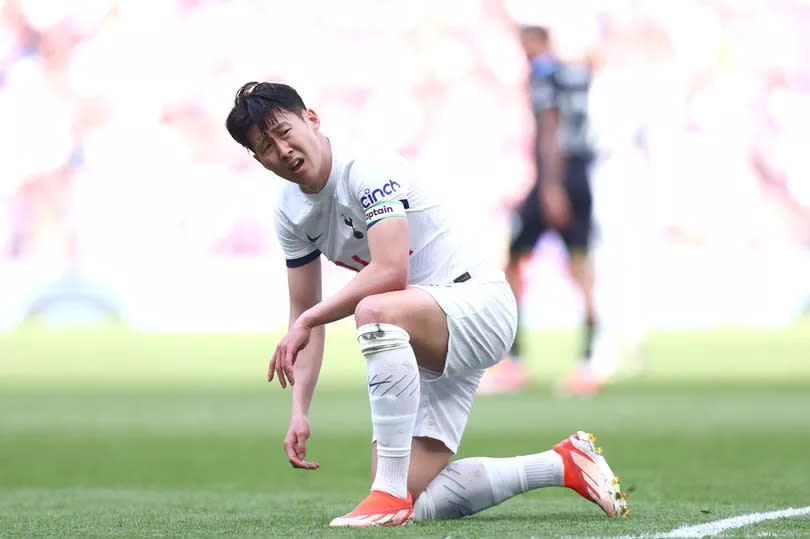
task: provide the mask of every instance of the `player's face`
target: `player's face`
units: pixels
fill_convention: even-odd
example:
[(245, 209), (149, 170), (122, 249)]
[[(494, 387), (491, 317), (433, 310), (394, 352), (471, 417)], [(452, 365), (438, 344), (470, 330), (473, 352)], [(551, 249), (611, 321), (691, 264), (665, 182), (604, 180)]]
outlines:
[(291, 182), (307, 187), (319, 188), (329, 175), (329, 156), (325, 155), (324, 140), (319, 131), (319, 118), (313, 110), (307, 110), (300, 115), (286, 111), (276, 114), (277, 123), (273, 125), (264, 133), (254, 126), (249, 134), (249, 139), (254, 152), (254, 156), (263, 166), (277, 175)]
[(529, 60), (531, 60), (536, 57), (547, 53), (548, 49), (548, 45), (544, 39), (530, 32), (521, 32), (521, 42), (524, 50)]

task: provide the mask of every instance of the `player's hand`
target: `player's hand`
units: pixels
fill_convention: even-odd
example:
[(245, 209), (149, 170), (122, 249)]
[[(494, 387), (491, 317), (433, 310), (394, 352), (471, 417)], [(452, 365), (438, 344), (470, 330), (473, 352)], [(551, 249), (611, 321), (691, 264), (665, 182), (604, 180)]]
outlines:
[(270, 362), (268, 370), (268, 382), (271, 382), (276, 374), (282, 388), (286, 388), (288, 380), (291, 386), (295, 384), (293, 369), (294, 364), (300, 351), (308, 345), (312, 329), (302, 325), (294, 323), (289, 329), (284, 338), (279, 342)]
[(283, 444), (289, 461), (293, 468), (313, 470), (319, 468), (319, 464), (315, 462), (310, 462), (306, 460), (306, 442), (310, 435), (310, 426), (307, 416), (296, 416), (291, 419), (289, 428)]
[(562, 185), (554, 183), (549, 183), (541, 186), (540, 195), (543, 215), (547, 223), (552, 227), (558, 230), (563, 228), (570, 224), (572, 219), (570, 203), (565, 189)]

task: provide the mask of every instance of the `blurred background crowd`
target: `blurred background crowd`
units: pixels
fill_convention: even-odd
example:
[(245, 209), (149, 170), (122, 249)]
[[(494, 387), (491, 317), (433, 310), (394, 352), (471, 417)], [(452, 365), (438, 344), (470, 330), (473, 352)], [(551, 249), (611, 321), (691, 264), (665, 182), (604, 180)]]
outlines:
[[(782, 325), (796, 318), (810, 306), (810, 33), (810, 2), (797, 0), (430, 1), (88, 0), (0, 0), (0, 329), (11, 329), (30, 317), (68, 324), (112, 317), (143, 330), (256, 331), (285, 323), (286, 274), (273, 227), (273, 206), (279, 183), (229, 138), (223, 126), (235, 89), (248, 80), (280, 80), (296, 87), (308, 105), (320, 112), (325, 133), (373, 148), (393, 149), (413, 159), (445, 194), (470, 233), (502, 260), (508, 241), (509, 211), (527, 191), (534, 177), (533, 122), (527, 87), (529, 68), (516, 31), (519, 23), (548, 26), (558, 56), (587, 58), (594, 72), (589, 105), (596, 156), (592, 178), (595, 204), (597, 296), (602, 317), (626, 334), (641, 334), (649, 328), (727, 324)], [(534, 327), (567, 326), (578, 321), (582, 305), (564, 270), (564, 254), (554, 237), (540, 243), (529, 274), (525, 320)], [(328, 269), (326, 291), (352, 276), (336, 268)]]

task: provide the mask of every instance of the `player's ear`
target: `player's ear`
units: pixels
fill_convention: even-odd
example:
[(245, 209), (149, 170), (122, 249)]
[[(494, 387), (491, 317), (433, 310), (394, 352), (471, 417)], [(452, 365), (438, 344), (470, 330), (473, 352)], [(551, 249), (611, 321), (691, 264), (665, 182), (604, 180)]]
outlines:
[(320, 121), (319, 117), (316, 112), (312, 109), (306, 109), (306, 118), (311, 125), (312, 125), (315, 130), (318, 130), (320, 126)]

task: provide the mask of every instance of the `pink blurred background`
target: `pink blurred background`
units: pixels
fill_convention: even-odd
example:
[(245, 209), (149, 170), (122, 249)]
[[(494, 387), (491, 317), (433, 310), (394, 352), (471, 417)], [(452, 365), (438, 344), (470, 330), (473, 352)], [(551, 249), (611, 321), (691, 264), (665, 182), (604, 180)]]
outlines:
[[(516, 24), (547, 24), (560, 56), (589, 56), (595, 68), (590, 107), (597, 158), (594, 168), (598, 304), (603, 317), (622, 334), (641, 334), (651, 328), (740, 324), (762, 326), (787, 325), (810, 306), (810, 159), (810, 1), (495, 1), (276, 1), (0, 0), (0, 297), (0, 329), (11, 329), (31, 318), (68, 326), (116, 319), (142, 331), (260, 331), (286, 322), (286, 274), (272, 225), (272, 209), (280, 180), (263, 171), (222, 127), (235, 90), (247, 80), (280, 80), (296, 86), (307, 104), (320, 112), (326, 133), (374, 149), (393, 149), (413, 159), (445, 197), (470, 236), (501, 261), (508, 242), (509, 208), (526, 192), (533, 177), (532, 120), (526, 90), (528, 67), (517, 37)], [(541, 243), (532, 266), (526, 320), (535, 327), (565, 327), (577, 323), (582, 303), (565, 275), (562, 248), (553, 236)], [(331, 266), (326, 274), (328, 293), (352, 276)]]

